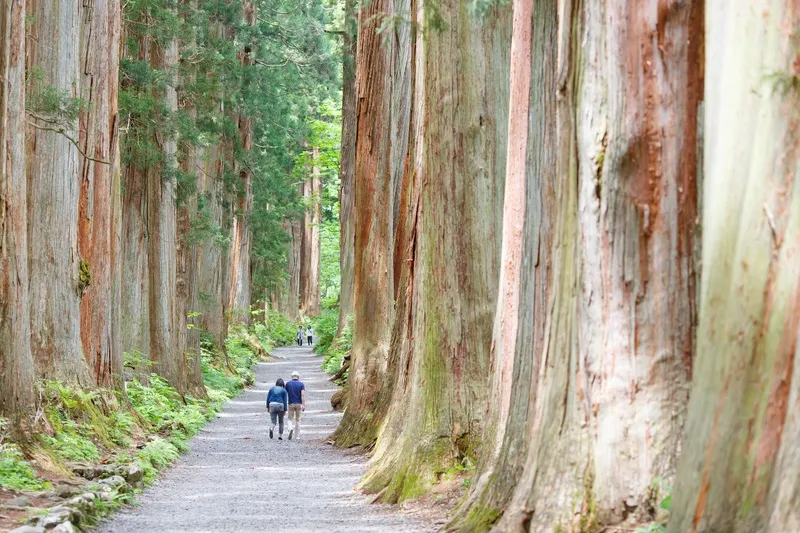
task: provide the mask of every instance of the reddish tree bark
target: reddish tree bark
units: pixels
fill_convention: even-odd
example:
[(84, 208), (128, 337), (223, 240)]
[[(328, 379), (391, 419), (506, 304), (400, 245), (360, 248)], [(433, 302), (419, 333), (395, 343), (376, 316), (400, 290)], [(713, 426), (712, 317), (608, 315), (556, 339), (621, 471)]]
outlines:
[(356, 152), (356, 71), (355, 67), (358, 26), (355, 0), (345, 0), (345, 12), (343, 44), (342, 97), (342, 123), (341, 144), (339, 208), (340, 230), (340, 274), (341, 278), (339, 306), (339, 317), (337, 334), (341, 333), (353, 311), (354, 227), (354, 183)]
[[(28, 230), (30, 291), (31, 347), (39, 376), (75, 385), (88, 386), (95, 384), (82, 353), (80, 333), (80, 307), (82, 294), (91, 284), (91, 269), (78, 250), (78, 214), (80, 166), (78, 149), (73, 142), (78, 138), (78, 120), (69, 115), (63, 116), (59, 109), (33, 109), (35, 117), (30, 118), (28, 132)], [(32, 76), (28, 86), (34, 96), (50, 90), (57, 92), (62, 101), (80, 96), (80, 7), (77, 3), (32, 0), (27, 7), (33, 23), (29, 31), (27, 66), (41, 72), (41, 79)]]
[(107, 1), (97, 0), (84, 10), (81, 49), (82, 66), (81, 97), (90, 105), (80, 120), (80, 141), (84, 153), (96, 160), (81, 156), (80, 194), (78, 210), (78, 242), (80, 255), (87, 264), (92, 279), (81, 300), (81, 339), (85, 357), (98, 386), (109, 388), (121, 382), (121, 358), (120, 339), (113, 331), (114, 318), (119, 318), (119, 311), (113, 308), (119, 304), (119, 298), (115, 298), (115, 280), (122, 265), (110, 259), (119, 257), (118, 242), (113, 233), (114, 222), (119, 220), (121, 213), (114, 212), (122, 206), (116, 201), (119, 193), (118, 122), (118, 99), (120, 23), (120, 5), (118, 0)]
[[(696, 115), (702, 88), (699, 47), (703, 15), (698, 3), (684, 3), (667, 10), (655, 2), (634, 6), (625, 2), (577, 5), (567, 1), (515, 2), (517, 22), (514, 45), (524, 48), (528, 37), (532, 41), (531, 68), (515, 67), (512, 83), (523, 89), (530, 75), (528, 103), (514, 108), (511, 124), (528, 117), (524, 210), (507, 204), (506, 220), (511, 258), (503, 283), (494, 336), (493, 404), (485, 434), (492, 439), (480, 462), (477, 480), (453, 527), (484, 530), (506, 509), (497, 530), (576, 531), (617, 524), (627, 519), (646, 520), (652, 511), (653, 480), (673, 477), (686, 399), (694, 329), (694, 244), (696, 209)], [(518, 187), (521, 153), (510, 152), (507, 179)], [(523, 264), (515, 282), (514, 262)]]
[(386, 372), (392, 320), (393, 281), (391, 272), (392, 224), (392, 182), (389, 167), (389, 152), (392, 48), (391, 41), (384, 41), (377, 31), (382, 18), (393, 14), (393, 0), (376, 0), (361, 7), (359, 13), (359, 31), (356, 58), (357, 136), (354, 187), (355, 238), (354, 243), (354, 330), (348, 396), (348, 405), (341, 423), (334, 435), (337, 444), (344, 446), (373, 443), (380, 421), (374, 412), (386, 409), (375, 402)]
[(319, 167), (317, 161), (319, 154), (319, 149), (315, 147), (311, 150), (312, 161), (311, 178), (304, 181), (302, 185), (304, 201), (306, 206), (303, 224), (301, 251), (300, 282), (300, 311), (308, 316), (317, 316), (320, 311), (320, 295), (319, 291), (321, 248), (319, 226), (321, 222), (321, 187)]
[[(251, 170), (245, 165), (238, 164), (236, 168), (240, 180), (233, 217), (228, 307), (235, 318), (246, 324), (250, 324), (250, 262), (251, 238), (248, 217), (252, 207), (253, 199)], [(252, 149), (253, 130), (252, 119), (240, 111), (237, 120), (242, 149), (246, 153)], [(242, 4), (245, 25), (253, 26), (256, 20), (255, 7), (251, 0), (245, 0)], [(252, 64), (251, 49), (255, 42), (248, 42), (240, 55), (241, 64), (246, 68)]]
[(31, 349), (28, 285), (27, 193), (25, 131), (25, 32), (26, 8), (24, 0), (12, 0), (3, 3), (0, 13), (0, 374), (2, 389), (0, 396), (0, 413), (10, 421), (17, 436), (23, 437), (28, 433), (38, 400), (35, 386), (36, 374)]
[[(508, 47), (511, 27), (510, 10), (502, 7), (481, 21), (471, 15), (467, 5), (459, 2), (441, 2), (436, 13), (445, 29), (432, 28), (426, 38), (417, 40), (423, 87), (413, 98), (422, 99), (421, 112), (427, 119), (422, 124), (416, 149), (421, 151), (421, 181), (419, 210), (416, 216), (413, 299), (408, 331), (408, 367), (399, 369), (406, 387), (392, 401), (404, 408), (391, 410), (386, 429), (381, 436), (369, 490), (384, 490), (382, 500), (395, 501), (420, 495), (437, 481), (437, 472), (444, 472), (466, 458), (474, 458), (479, 444), (481, 420), (488, 396), (485, 380), (488, 371), (489, 345), (496, 297), (501, 236), (494, 228), (500, 224), (507, 130), (508, 74)], [(424, 6), (417, 24), (424, 24), (427, 10)]]

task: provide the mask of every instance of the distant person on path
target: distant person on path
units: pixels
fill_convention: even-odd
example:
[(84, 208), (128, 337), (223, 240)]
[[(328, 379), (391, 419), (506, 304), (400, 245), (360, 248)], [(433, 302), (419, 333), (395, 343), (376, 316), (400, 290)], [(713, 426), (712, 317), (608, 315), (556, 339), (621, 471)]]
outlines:
[(306, 334), (309, 347), (310, 346), (312, 346), (313, 342), (313, 331), (311, 327), (309, 326), (306, 330)]
[(305, 388), (304, 383), (299, 380), (300, 376), (297, 370), (292, 373), (292, 380), (285, 386), (288, 393), (288, 401), (289, 423), (290, 425), (288, 437), (290, 441), (294, 436), (299, 437), (301, 413), (305, 410)]
[(270, 439), (272, 439), (275, 427), (279, 422), (279, 435), (278, 440), (282, 440), (284, 428), (284, 416), (288, 408), (288, 395), (283, 378), (278, 378), (275, 386), (270, 389), (267, 396), (267, 408), (271, 418), (271, 426), (269, 432)]
[(302, 326), (299, 326), (296, 335), (296, 341), (298, 346), (302, 346), (303, 344), (303, 330)]

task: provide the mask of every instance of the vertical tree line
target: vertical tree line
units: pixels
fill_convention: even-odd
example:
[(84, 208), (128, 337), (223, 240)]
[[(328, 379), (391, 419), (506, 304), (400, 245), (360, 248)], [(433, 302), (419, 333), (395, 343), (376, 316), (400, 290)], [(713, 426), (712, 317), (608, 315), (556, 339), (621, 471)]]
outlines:
[[(670, 531), (786, 531), (798, 528), (796, 424), (798, 332), (800, 184), (797, 161), (799, 11), (793, 2), (769, 0), (735, 7), (719, 2), (583, 2), (567, 0), (497, 2), (393, 1), (361, 4), (347, 14), (357, 31), (345, 34), (341, 197), (342, 303), (340, 324), (353, 309), (354, 329), (343, 423), (334, 435), (337, 444), (373, 449), (373, 462), (361, 486), (389, 503), (422, 495), (455, 468), (474, 470), (471, 483), (448, 528), (466, 531), (594, 531), (610, 526), (634, 526), (655, 519), (659, 504), (674, 486)], [(354, 73), (355, 105), (348, 98), (348, 72)], [(358, 35), (351, 71), (347, 61), (352, 35)], [(757, 35), (767, 43), (766, 52), (747, 43)]]
[(273, 266), (284, 260), (282, 223), (300, 203), (291, 183), (291, 168), (309, 133), (304, 125), (321, 101), (339, 92), (330, 43), (323, 30), (327, 16), (324, 6), (305, 1), (265, 2), (261, 0), (193, 0), (56, 2), (31, 0), (5, 3), (2, 12), (2, 216), (2, 276), (0, 356), (3, 379), (0, 410), (25, 434), (36, 406), (36, 379), (51, 379), (86, 388), (125, 389), (124, 353), (140, 355), (151, 363), (132, 372), (156, 372), (182, 393), (205, 396), (199, 358), (201, 333), (223, 349), (229, 321), (249, 322), (251, 308), (283, 279)]

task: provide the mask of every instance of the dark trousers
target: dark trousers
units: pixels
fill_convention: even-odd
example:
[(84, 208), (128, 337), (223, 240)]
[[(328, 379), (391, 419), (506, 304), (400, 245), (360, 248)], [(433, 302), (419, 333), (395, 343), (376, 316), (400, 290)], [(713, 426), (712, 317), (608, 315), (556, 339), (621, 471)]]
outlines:
[(307, 339), (309, 347), (310, 346), (312, 345), (312, 336), (308, 336)]
[(271, 419), (272, 429), (279, 423), (279, 434), (282, 435), (284, 430), (284, 418), (285, 412), (282, 404), (278, 404), (272, 403), (269, 407), (269, 411)]

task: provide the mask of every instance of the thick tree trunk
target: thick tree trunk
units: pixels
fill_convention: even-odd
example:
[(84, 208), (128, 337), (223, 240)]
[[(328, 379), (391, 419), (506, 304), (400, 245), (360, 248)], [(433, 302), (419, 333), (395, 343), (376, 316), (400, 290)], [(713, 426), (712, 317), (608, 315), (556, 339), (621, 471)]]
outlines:
[(393, 0), (377, 0), (361, 6), (359, 14), (359, 31), (356, 60), (357, 128), (356, 162), (354, 182), (355, 239), (354, 244), (354, 329), (347, 407), (342, 421), (334, 435), (337, 445), (373, 444), (381, 420), (375, 411), (385, 411), (386, 407), (375, 403), (386, 371), (392, 321), (393, 289), (391, 252), (393, 243), (391, 214), (393, 190), (389, 162), (392, 40), (385, 40), (377, 31), (384, 17), (393, 15)]
[(31, 346), (28, 288), (27, 187), (25, 133), (26, 116), (25, 109), (25, 32), (26, 12), (24, 0), (12, 0), (3, 3), (0, 13), (0, 371), (2, 390), (0, 397), (0, 414), (10, 420), (14, 431), (22, 438), (29, 432), (31, 420), (37, 406), (36, 376)]
[(121, 264), (110, 259), (119, 256), (118, 250), (112, 250), (118, 243), (113, 234), (113, 224), (121, 215), (113, 210), (121, 207), (116, 201), (120, 184), (118, 160), (118, 100), (120, 21), (120, 1), (97, 0), (83, 9), (81, 54), (82, 62), (81, 96), (90, 106), (80, 122), (80, 143), (85, 154), (97, 161), (81, 156), (81, 164), (78, 237), (80, 256), (86, 263), (91, 279), (81, 301), (81, 339), (85, 355), (94, 378), (99, 386), (109, 388), (121, 382), (122, 376), (118, 373), (121, 366), (119, 340), (113, 333), (113, 318), (119, 318), (119, 312), (112, 307), (119, 304), (119, 299), (114, 297), (114, 281)]
[[(154, 371), (164, 378), (180, 392), (186, 391), (186, 364), (184, 354), (177, 351), (177, 341), (178, 337), (176, 316), (179, 308), (177, 294), (176, 249), (178, 245), (176, 215), (176, 183), (174, 174), (177, 152), (177, 138), (166, 133), (160, 138), (162, 145), (162, 162), (147, 171), (147, 196), (148, 266), (149, 288), (148, 292), (150, 337), (150, 358), (154, 365)], [(178, 60), (178, 43), (174, 38), (162, 49), (156, 49), (152, 54), (155, 59), (154, 65), (175, 77)], [(177, 112), (177, 94), (174, 85), (168, 85), (162, 97), (168, 113)]]
[[(28, 130), (28, 229), (30, 290), (31, 346), (39, 377), (58, 379), (66, 383), (88, 386), (94, 383), (82, 354), (80, 332), (80, 314), (81, 296), (91, 284), (92, 272), (86, 259), (80, 256), (78, 248), (78, 212), (80, 167), (78, 149), (68, 137), (78, 139), (77, 120), (54, 109), (34, 109), (38, 118), (32, 118)], [(41, 80), (31, 79), (30, 88), (32, 94), (56, 91), (62, 99), (80, 97), (80, 41), (79, 4), (75, 2), (53, 2), (45, 0), (29, 1), (29, 13), (33, 22), (28, 41), (28, 66), (41, 72)]]
[(466, 458), (475, 460), (488, 394), (486, 385), (492, 324), (496, 302), (500, 252), (499, 227), (501, 222), (508, 100), (508, 47), (511, 31), (510, 9), (501, 8), (481, 21), (472, 16), (466, 3), (453, 1), (438, 4), (437, 16), (441, 16), (444, 29), (430, 29), (420, 53), (424, 71), (424, 92), (414, 95), (424, 101), (422, 113), (430, 119), (421, 126), (422, 180), (419, 212), (417, 216), (413, 307), (410, 319), (409, 363), (406, 395), (394, 398), (405, 407), (394, 411), (386, 423), (403, 431), (386, 431), (381, 437), (392, 444), (374, 467), (372, 490), (386, 489), (382, 498), (388, 502), (420, 495), (436, 481), (438, 473), (445, 472)]
[(148, 259), (146, 234), (147, 230), (147, 193), (146, 172), (137, 170), (132, 163), (125, 166), (123, 178), (122, 249), (121, 324), (121, 342), (123, 350), (130, 353), (148, 354), (150, 350), (150, 321), (148, 297)]
[(341, 143), (339, 211), (340, 225), (340, 287), (339, 316), (337, 334), (341, 333), (354, 309), (353, 304), (354, 293), (353, 284), (354, 254), (354, 185), (356, 150), (356, 71), (355, 67), (358, 24), (356, 10), (356, 0), (345, 0), (345, 10), (343, 52), (342, 125)]
[(716, 0), (707, 3), (706, 34), (707, 73), (705, 115), (705, 170), (702, 256), (704, 275), (702, 280), (696, 362), (683, 447), (668, 532), (722, 531), (741, 532), (765, 531), (786, 532), (800, 530), (800, 483), (798, 479), (800, 426), (797, 403), (800, 396), (800, 222), (800, 108), (798, 44), (795, 28), (800, 25), (800, 5), (786, 0), (764, 0), (742, 4)]
[(320, 304), (319, 282), (320, 276), (320, 236), (319, 225), (321, 221), (321, 209), (320, 202), (321, 190), (320, 173), (317, 161), (319, 156), (319, 149), (315, 146), (312, 150), (312, 176), (302, 183), (305, 211), (302, 236), (300, 278), (300, 309), (307, 316), (315, 316), (320, 314)]
[[(198, 271), (200, 327), (210, 333), (219, 347), (223, 348), (226, 334), (224, 310), (226, 301), (225, 294), (227, 262), (226, 246), (218, 239), (203, 240), (200, 245)], [(205, 199), (205, 215), (209, 218), (208, 223), (215, 228), (221, 228), (225, 225), (224, 218), (226, 213), (223, 207), (224, 191), (224, 184), (222, 180), (222, 162), (218, 146), (214, 145), (201, 152), (198, 164), (202, 169), (198, 176), (198, 195)]]
[(290, 320), (297, 320), (299, 313), (300, 277), (302, 230), (300, 221), (292, 219), (285, 221), (284, 226), (290, 238), (287, 248), (287, 266), (288, 274), (287, 283), (285, 291), (285, 306), (282, 311), (288, 316)]
[[(494, 335), (492, 396), (499, 399), (489, 410), (488, 439), (475, 485), (453, 526), (467, 530), (487, 528), (511, 498), (499, 530), (574, 531), (623, 522), (630, 514), (644, 520), (652, 510), (652, 482), (658, 478), (668, 481), (674, 473), (690, 371), (694, 320), (694, 242), (696, 211), (696, 116), (702, 85), (699, 50), (702, 21), (698, 3), (686, 3), (664, 11), (654, 2), (631, 7), (625, 1), (602, 5), (521, 1), (516, 3), (515, 57), (522, 61), (531, 30), (521, 26), (533, 16), (531, 68), (514, 67), (515, 92), (530, 87), (528, 104), (513, 109), (510, 133), (519, 144), (516, 122), (528, 116), (524, 206), (507, 203), (505, 224), (507, 261)], [(513, 148), (509, 151), (508, 186), (519, 189), (521, 153)]]
[[(250, 264), (251, 238), (248, 218), (251, 210), (253, 201), (252, 184), (252, 175), (250, 169), (245, 165), (238, 164), (237, 169), (240, 181), (233, 219), (231, 250), (231, 262), (229, 292), (229, 308), (234, 318), (246, 324), (250, 324)], [(240, 113), (237, 118), (239, 135), (243, 152), (248, 154), (252, 147), (253, 126), (252, 118)], [(255, 23), (255, 8), (251, 0), (242, 1), (244, 23), (252, 27)], [(252, 64), (251, 49), (254, 43), (250, 42), (245, 45), (240, 58), (242, 66), (246, 68)]]
[[(200, 351), (200, 336), (199, 321), (196, 317), (199, 312), (199, 278), (198, 274), (199, 252), (197, 244), (191, 239), (191, 213), (196, 210), (196, 201), (194, 195), (177, 209), (178, 244), (176, 254), (176, 280), (177, 314), (175, 319), (176, 325), (176, 356), (181, 356), (186, 360), (187, 374), (187, 391), (197, 398), (206, 398), (206, 394), (202, 374)], [(195, 162), (194, 153), (190, 153), (188, 161)]]

